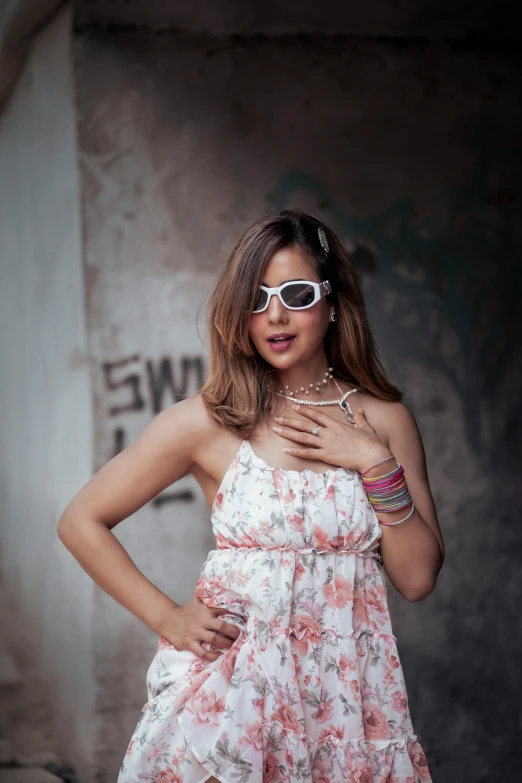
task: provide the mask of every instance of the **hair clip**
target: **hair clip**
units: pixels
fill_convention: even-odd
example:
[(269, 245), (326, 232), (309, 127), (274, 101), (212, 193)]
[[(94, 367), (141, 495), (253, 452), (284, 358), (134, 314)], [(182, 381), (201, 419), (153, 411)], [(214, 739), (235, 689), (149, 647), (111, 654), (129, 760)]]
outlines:
[(329, 251), (329, 247), (326, 235), (322, 227), (318, 227), (318, 234), (320, 243), (326, 255)]

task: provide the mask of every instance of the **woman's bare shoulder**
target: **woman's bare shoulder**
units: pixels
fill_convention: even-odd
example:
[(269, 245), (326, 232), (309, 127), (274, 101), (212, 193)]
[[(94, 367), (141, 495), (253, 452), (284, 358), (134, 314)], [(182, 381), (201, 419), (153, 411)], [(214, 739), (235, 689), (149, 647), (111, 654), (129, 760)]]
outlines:
[(238, 447), (238, 435), (232, 432), (211, 415), (200, 394), (173, 405), (166, 413), (169, 420), (171, 442), (176, 444), (176, 451), (182, 446), (190, 456), (191, 462), (191, 472), (198, 478), (201, 470), (212, 477), (222, 475), (225, 466), (231, 462), (227, 455), (235, 453)]
[(358, 406), (381, 417), (398, 416), (403, 416), (412, 415), (407, 405), (401, 401), (394, 401), (384, 400), (368, 392), (357, 392), (357, 400)]
[(401, 401), (391, 401), (383, 400), (370, 393), (362, 392), (357, 393), (357, 407), (362, 408), (365, 412), (369, 423), (374, 427), (380, 438), (388, 443), (391, 436), (399, 430), (404, 431), (414, 432), (418, 430), (414, 416), (406, 404)]
[(166, 432), (178, 435), (182, 433), (186, 437), (191, 438), (193, 445), (197, 446), (200, 440), (205, 440), (218, 434), (223, 429), (218, 421), (211, 415), (200, 394), (196, 394), (172, 405), (158, 416), (164, 425)]

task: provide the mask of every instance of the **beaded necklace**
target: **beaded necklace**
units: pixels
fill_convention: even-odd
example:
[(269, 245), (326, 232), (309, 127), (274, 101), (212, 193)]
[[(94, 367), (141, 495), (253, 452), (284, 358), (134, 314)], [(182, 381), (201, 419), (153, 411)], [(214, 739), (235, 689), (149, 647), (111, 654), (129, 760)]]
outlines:
[(301, 391), (308, 395), (311, 389), (315, 387), (315, 391), (319, 393), (321, 390), (321, 385), (328, 383), (328, 379), (333, 379), (333, 368), (329, 367), (327, 371), (324, 374), (323, 379), (314, 384), (315, 383), (309, 383), (309, 390), (302, 386), (294, 391), (289, 390), (289, 386), (285, 385), (284, 389), (281, 389), (280, 393), (284, 395), (286, 389), (290, 398), (295, 394), (297, 394)]

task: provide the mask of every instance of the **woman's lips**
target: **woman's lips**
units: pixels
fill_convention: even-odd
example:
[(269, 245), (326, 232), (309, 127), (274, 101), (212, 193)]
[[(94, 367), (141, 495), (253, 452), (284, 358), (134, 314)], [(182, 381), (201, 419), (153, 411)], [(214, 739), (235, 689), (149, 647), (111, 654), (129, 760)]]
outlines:
[(295, 335), (286, 338), (275, 341), (270, 339), (268, 341), (271, 348), (276, 352), (281, 352), (287, 349), (295, 338)]

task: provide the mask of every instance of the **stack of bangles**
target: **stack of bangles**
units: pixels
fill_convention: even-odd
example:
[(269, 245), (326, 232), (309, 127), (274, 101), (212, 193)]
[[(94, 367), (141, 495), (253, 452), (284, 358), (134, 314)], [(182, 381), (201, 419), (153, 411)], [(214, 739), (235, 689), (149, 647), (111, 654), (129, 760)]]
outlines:
[(364, 488), (375, 513), (389, 513), (401, 510), (411, 504), (411, 510), (404, 518), (394, 522), (379, 522), (383, 525), (395, 525), (405, 521), (410, 518), (415, 509), (406, 481), (403, 467), (397, 462), (396, 468), (384, 475), (371, 478), (365, 478), (366, 474), (373, 468), (382, 463), (395, 458), (391, 456), (376, 463), (360, 474)]

